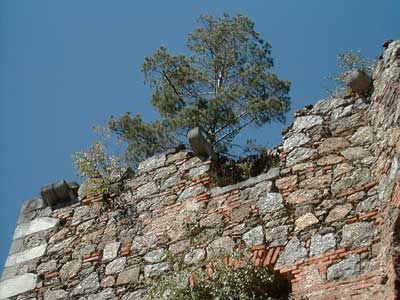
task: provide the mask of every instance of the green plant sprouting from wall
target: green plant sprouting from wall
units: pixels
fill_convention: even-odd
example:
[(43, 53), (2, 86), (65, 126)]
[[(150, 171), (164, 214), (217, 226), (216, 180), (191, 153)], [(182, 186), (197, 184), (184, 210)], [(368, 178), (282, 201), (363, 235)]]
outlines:
[(95, 142), (86, 150), (77, 152), (72, 155), (75, 167), (78, 172), (77, 175), (85, 179), (88, 192), (97, 194), (102, 193), (108, 195), (114, 193), (115, 186), (114, 183), (121, 177), (123, 170), (121, 167), (119, 158), (116, 156), (110, 156), (105, 152), (105, 148), (103, 144), (99, 142)]

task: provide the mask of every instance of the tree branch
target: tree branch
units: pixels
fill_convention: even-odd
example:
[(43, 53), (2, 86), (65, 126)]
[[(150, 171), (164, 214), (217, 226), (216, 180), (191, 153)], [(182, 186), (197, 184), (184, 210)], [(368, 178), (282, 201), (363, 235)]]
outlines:
[(253, 122), (256, 118), (253, 118), (251, 119), (240, 126), (229, 132), (225, 134), (218, 139), (213, 143), (214, 145), (218, 143), (230, 135), (234, 134), (234, 133), (239, 131), (245, 127)]
[[(215, 136), (230, 125), (230, 123), (226, 125), (219, 128), (214, 132), (213, 133), (214, 137)], [(249, 114), (250, 113), (245, 111), (241, 113), (240, 114), (238, 117), (240, 119), (244, 118), (245, 116)]]
[(178, 97), (181, 97), (180, 93), (179, 93), (174, 85), (165, 72), (162, 70), (161, 72), (163, 76), (164, 76), (168, 83), (171, 87), (175, 93)]

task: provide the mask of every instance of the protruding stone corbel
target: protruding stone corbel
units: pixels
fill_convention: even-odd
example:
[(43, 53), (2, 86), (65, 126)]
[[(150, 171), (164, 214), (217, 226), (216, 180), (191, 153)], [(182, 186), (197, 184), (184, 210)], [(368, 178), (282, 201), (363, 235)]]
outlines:
[(187, 137), (189, 141), (191, 148), (197, 157), (198, 156), (200, 159), (205, 160), (210, 159), (214, 161), (218, 160), (217, 156), (213, 149), (211, 144), (207, 138), (207, 135), (205, 131), (200, 127), (195, 127), (188, 132)]
[(369, 93), (371, 89), (372, 85), (372, 78), (363, 71), (359, 70), (354, 70), (352, 71), (346, 75), (345, 80), (344, 78), (345, 83), (351, 90), (359, 95), (365, 95)]
[(41, 194), (42, 198), (47, 205), (53, 209), (59, 205), (64, 203), (73, 202), (77, 201), (79, 184), (72, 182), (68, 182), (68, 184), (65, 180), (61, 180), (57, 182), (46, 186), (41, 188)]

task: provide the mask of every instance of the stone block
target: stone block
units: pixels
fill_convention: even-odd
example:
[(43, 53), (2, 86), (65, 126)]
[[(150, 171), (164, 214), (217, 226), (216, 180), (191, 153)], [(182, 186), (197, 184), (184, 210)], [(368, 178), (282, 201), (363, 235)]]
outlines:
[(201, 185), (195, 185), (197, 186), (188, 187), (182, 191), (178, 198), (178, 202), (182, 201), (186, 199), (192, 198), (207, 191), (207, 189), (205, 186)]
[(21, 213), (26, 213), (41, 209), (45, 208), (46, 206), (45, 202), (40, 198), (34, 198), (27, 201), (23, 204), (21, 209)]
[(73, 226), (80, 224), (80, 223), (89, 219), (95, 216), (91, 216), (91, 210), (90, 206), (84, 205), (85, 206), (80, 206), (76, 208), (75, 208), (71, 224)]
[(56, 244), (50, 244), (47, 251), (49, 254), (52, 253), (53, 253), (68, 249), (72, 243), (76, 240), (77, 237), (76, 236), (72, 236), (72, 237), (66, 239)]
[(162, 261), (166, 258), (167, 254), (166, 250), (162, 248), (159, 249), (155, 250), (154, 250), (147, 253), (146, 254), (143, 258), (146, 262), (151, 263), (157, 263)]
[(37, 211), (31, 211), (27, 212), (21, 211), (21, 212), (18, 219), (17, 224), (19, 224), (31, 221), (33, 219), (37, 216)]
[(259, 183), (254, 186), (246, 188), (240, 191), (240, 201), (243, 201), (257, 199), (262, 195), (271, 191), (274, 190), (272, 181), (265, 181), (260, 183)]
[(194, 156), (196, 157), (191, 157), (191, 158), (183, 162), (183, 164), (178, 168), (179, 170), (179, 172), (183, 172), (187, 171), (196, 167), (198, 167), (204, 164), (204, 161), (200, 159), (201, 158)]
[(307, 257), (308, 254), (306, 249), (305, 248), (300, 242), (296, 236), (294, 236), (287, 244), (284, 249), (284, 250), (280, 255), (278, 259), (277, 264), (278, 266), (287, 265), (291, 265), (295, 263), (303, 258)]
[(161, 184), (160, 188), (161, 190), (165, 190), (166, 189), (174, 186), (181, 182), (181, 174), (177, 173), (179, 174), (175, 174), (168, 178), (164, 181)]
[(292, 171), (295, 172), (304, 171), (310, 168), (314, 167), (314, 163), (311, 161), (307, 162), (305, 162), (297, 164), (292, 166)]
[(286, 245), (288, 238), (288, 234), (291, 227), (292, 226), (285, 225), (281, 225), (283, 226), (276, 226), (271, 228), (265, 229), (265, 239), (267, 243), (269, 243), (270, 248), (271, 247), (282, 246)]
[(116, 259), (108, 264), (106, 267), (105, 271), (105, 275), (107, 275), (116, 274), (121, 272), (124, 270), (126, 263), (126, 257), (123, 257)]
[(344, 148), (348, 147), (350, 144), (345, 138), (339, 137), (331, 137), (333, 138), (328, 138), (321, 142), (321, 143), (318, 148), (319, 153), (321, 154), (325, 154), (335, 152)]
[(310, 256), (315, 256), (323, 254), (328, 251), (336, 248), (336, 241), (335, 234), (331, 233), (330, 233), (323, 235), (317, 234), (312, 236), (311, 240), (310, 251)]
[(314, 177), (304, 180), (299, 184), (300, 188), (311, 189), (317, 189), (321, 190), (330, 186), (332, 179), (331, 175), (324, 175), (322, 176), (318, 176)]
[(159, 264), (146, 265), (144, 268), (144, 274), (145, 278), (151, 278), (158, 277), (163, 273), (169, 270), (170, 270), (170, 264), (167, 262), (157, 263)]
[(303, 230), (315, 224), (319, 223), (319, 221), (315, 216), (314, 214), (310, 213), (306, 213), (306, 214), (302, 216), (295, 220), (295, 231), (298, 232)]
[(59, 273), (62, 280), (67, 280), (74, 277), (78, 274), (81, 269), (82, 264), (80, 260), (75, 260), (67, 262), (63, 265)]
[(351, 188), (359, 187), (372, 181), (375, 178), (371, 174), (371, 170), (364, 168), (352, 170), (354, 168), (346, 164), (340, 164), (335, 168), (334, 172), (334, 176), (338, 176), (338, 174), (343, 173), (347, 174), (338, 180), (333, 182), (331, 186), (331, 190), (333, 194), (337, 194)]
[(252, 213), (252, 211), (250, 207), (246, 206), (242, 206), (235, 209), (233, 209), (230, 215), (230, 222), (234, 224), (235, 223), (243, 223)]
[(287, 200), (288, 203), (293, 205), (297, 204), (301, 204), (308, 203), (312, 201), (321, 197), (321, 193), (319, 190), (313, 189), (299, 189), (294, 192), (288, 195)]
[(101, 285), (102, 288), (106, 288), (114, 286), (115, 282), (115, 280), (114, 276), (105, 276), (101, 281), (100, 285)]
[(209, 258), (216, 257), (229, 254), (233, 251), (235, 246), (235, 242), (230, 237), (226, 236), (219, 238), (210, 243), (207, 248), (207, 254)]
[(397, 59), (398, 60), (400, 56), (400, 43), (399, 39), (388, 44), (386, 49), (383, 53), (383, 60), (385, 64), (388, 64), (393, 61)]
[(99, 293), (92, 295), (91, 295), (86, 299), (89, 300), (115, 300), (117, 299), (115, 296), (114, 290), (111, 288), (107, 288)]
[(297, 147), (302, 146), (310, 141), (310, 138), (306, 135), (303, 133), (296, 133), (284, 140), (283, 146), (283, 150), (286, 152), (288, 152)]
[(297, 175), (291, 175), (293, 176), (284, 177), (276, 180), (275, 184), (276, 186), (279, 190), (283, 190), (295, 187), (297, 183), (298, 179)]
[(121, 244), (120, 242), (112, 242), (106, 244), (104, 250), (103, 249), (103, 254), (102, 261), (105, 262), (110, 261), (116, 258), (118, 254), (119, 249)]
[(81, 295), (88, 294), (95, 292), (100, 289), (99, 279), (97, 273), (93, 272), (81, 281), (79, 283), (72, 291), (71, 296)]
[(327, 114), (332, 111), (347, 104), (347, 103), (346, 99), (340, 98), (330, 98), (328, 99), (323, 99), (317, 102), (314, 106), (312, 110), (314, 112), (325, 114)]
[(353, 134), (359, 125), (359, 124), (363, 124), (365, 116), (364, 111), (359, 111), (361, 112), (356, 112), (347, 116), (331, 122), (329, 125), (329, 129), (332, 135), (336, 136), (349, 133)]
[(357, 145), (362, 145), (372, 143), (374, 139), (374, 135), (371, 127), (369, 126), (364, 126), (359, 128), (358, 128), (356, 132), (354, 133), (350, 139), (351, 143)]
[(299, 147), (290, 152), (288, 156), (287, 157), (286, 162), (287, 166), (291, 166), (304, 161), (312, 158), (317, 154), (317, 150), (310, 148)]
[(193, 265), (197, 264), (203, 260), (205, 259), (205, 254), (206, 256), (205, 250), (201, 248), (197, 249), (194, 249), (192, 250), (184, 256), (184, 263), (188, 265)]
[(135, 284), (137, 284), (139, 281), (140, 269), (139, 267), (133, 267), (124, 271), (119, 274), (117, 280), (116, 285)]
[(323, 123), (323, 119), (321, 116), (311, 115), (309, 116), (301, 116), (296, 118), (293, 125), (293, 131), (300, 132), (322, 124)]
[(143, 254), (149, 249), (153, 247), (157, 244), (158, 239), (154, 232), (150, 232), (145, 235), (141, 236), (137, 236), (133, 239), (131, 248), (134, 253)]
[(122, 297), (119, 299), (124, 300), (149, 300), (148, 295), (148, 291), (145, 289), (139, 289), (133, 292), (125, 293), (124, 293)]
[(262, 226), (258, 226), (254, 228), (245, 233), (242, 238), (246, 246), (246, 247), (250, 248), (254, 246), (260, 245), (264, 243), (264, 231)]
[(380, 201), (379, 201), (377, 196), (376, 195), (372, 195), (374, 196), (371, 196), (366, 199), (358, 204), (356, 208), (356, 212), (359, 213), (363, 213), (372, 211), (379, 208), (380, 204)]
[[(45, 292), (44, 293), (44, 300), (54, 300), (67, 299), (68, 297), (68, 293), (64, 290), (59, 289), (55, 290), (49, 290)], [(97, 300), (99, 300), (98, 298)]]
[(342, 261), (331, 266), (327, 269), (327, 278), (329, 281), (341, 279), (349, 278), (360, 272), (360, 256), (356, 254), (350, 256)]
[(272, 213), (284, 208), (282, 195), (279, 193), (267, 193), (263, 195), (262, 195), (258, 201), (257, 202), (257, 206), (261, 215), (262, 214)]
[(18, 239), (14, 239), (11, 244), (9, 252), (9, 255), (20, 252), (24, 249), (24, 239), (22, 238)]
[(138, 188), (135, 195), (136, 196), (140, 198), (143, 198), (155, 193), (156, 193), (160, 190), (159, 189), (156, 183), (152, 182), (150, 182)]
[[(174, 243), (169, 246), (169, 251), (174, 254), (178, 254), (183, 252), (190, 247), (190, 241), (188, 240), (183, 240)], [(202, 226), (201, 223), (200, 226)]]
[(352, 205), (348, 203), (346, 204), (337, 206), (332, 209), (325, 220), (327, 223), (333, 222), (344, 219), (352, 209)]
[(138, 172), (142, 173), (150, 171), (164, 166), (166, 161), (166, 155), (164, 154), (160, 154), (151, 157), (146, 160), (139, 163), (138, 168)]
[(365, 246), (372, 244), (376, 232), (375, 228), (374, 223), (370, 222), (356, 222), (358, 223), (347, 224), (343, 226), (342, 231), (342, 239), (340, 247), (349, 247), (353, 248)]
[(54, 259), (52, 259), (52, 260), (41, 263), (37, 268), (37, 274), (43, 274), (49, 272), (53, 272), (57, 270), (57, 261)]
[(346, 162), (345, 162), (337, 165), (334, 169), (333, 175), (335, 179), (336, 178), (339, 177), (343, 175), (351, 172), (354, 168), (353, 166)]
[(13, 277), (17, 274), (17, 265), (15, 265), (8, 267), (4, 267), (0, 281), (5, 281), (3, 280), (9, 279)]
[(194, 177), (200, 176), (200, 175), (204, 174), (210, 170), (210, 166), (209, 164), (205, 164), (203, 165), (189, 170), (189, 177), (193, 178)]
[(153, 178), (153, 180), (164, 180), (168, 178), (177, 171), (177, 169), (176, 165), (173, 164), (168, 166), (160, 168), (156, 170), (155, 171)]
[(325, 166), (330, 165), (337, 164), (343, 161), (345, 159), (341, 156), (335, 155), (333, 154), (329, 154), (331, 155), (325, 155), (318, 160), (317, 163), (317, 164), (321, 166)]
[(332, 111), (331, 115), (331, 119), (332, 121), (336, 121), (342, 118), (350, 116), (353, 112), (354, 104), (353, 106), (352, 104), (345, 107), (340, 107)]
[(6, 299), (32, 290), (36, 288), (37, 280), (37, 275), (29, 273), (24, 274), (16, 276), (12, 278), (0, 282), (0, 299)]
[(190, 150), (184, 149), (186, 150), (180, 150), (180, 151), (173, 154), (171, 153), (166, 153), (167, 155), (166, 165), (173, 163), (177, 162), (182, 161), (188, 158), (192, 155), (192, 152)]
[(54, 228), (58, 225), (59, 221), (59, 219), (52, 218), (46, 217), (41, 217), (43, 218), (38, 218), (33, 220), (29, 222), (23, 223), (18, 225), (14, 233), (13, 239), (16, 239), (30, 235), (41, 231), (50, 229)]
[(47, 244), (44, 244), (39, 246), (31, 248), (21, 252), (13, 254), (9, 256), (8, 257), (5, 263), (5, 267), (10, 267), (10, 266), (19, 264), (42, 256), (46, 253)]
[(348, 160), (357, 160), (362, 159), (370, 155), (369, 151), (367, 149), (360, 147), (350, 147), (352, 148), (348, 148), (342, 151), (341, 150), (341, 155), (342, 155)]

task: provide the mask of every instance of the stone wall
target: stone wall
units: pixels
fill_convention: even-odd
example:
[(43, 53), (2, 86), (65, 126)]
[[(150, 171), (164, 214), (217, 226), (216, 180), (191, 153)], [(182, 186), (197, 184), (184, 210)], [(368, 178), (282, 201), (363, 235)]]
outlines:
[[(0, 284), (0, 299), (18, 300), (31, 299), (57, 300), (61, 299), (98, 300), (103, 299), (138, 300), (146, 299), (147, 289), (163, 275), (177, 271), (177, 265), (170, 260), (171, 255), (187, 265), (200, 265), (209, 258), (222, 256), (238, 248), (251, 251), (254, 264), (273, 269), (283, 274), (291, 281), (294, 299), (396, 299), (400, 254), (399, 208), (400, 204), (400, 121), (400, 41), (391, 43), (377, 64), (374, 76), (374, 91), (369, 98), (328, 99), (320, 101), (311, 109), (305, 109), (296, 113), (294, 124), (285, 134), (283, 144), (280, 148), (281, 166), (258, 176), (231, 186), (217, 187), (214, 180), (213, 164), (209, 161), (203, 162), (186, 151), (158, 155), (140, 164), (137, 174), (132, 178), (124, 180), (122, 193), (111, 199), (104, 199), (102, 195), (87, 195), (78, 202), (52, 211), (41, 199), (33, 199), (24, 204)], [(188, 277), (182, 276), (182, 283), (188, 282)]]

